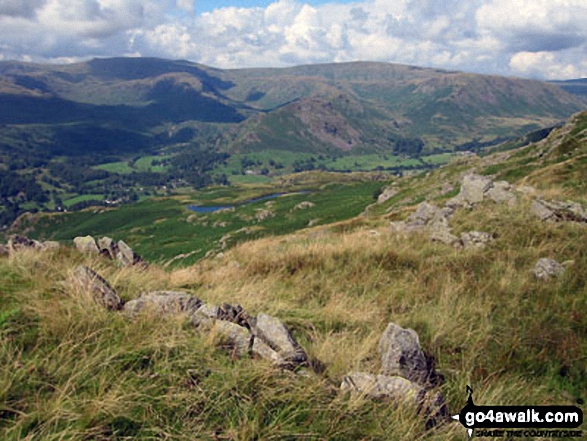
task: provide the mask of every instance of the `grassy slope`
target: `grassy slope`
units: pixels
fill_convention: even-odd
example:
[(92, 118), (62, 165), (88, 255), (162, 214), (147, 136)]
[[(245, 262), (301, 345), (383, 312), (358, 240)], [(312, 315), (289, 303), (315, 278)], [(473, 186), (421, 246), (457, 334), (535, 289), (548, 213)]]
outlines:
[[(587, 387), (587, 310), (585, 226), (573, 223), (545, 224), (529, 214), (530, 199), (523, 197), (515, 208), (485, 202), (472, 210), (460, 210), (451, 222), (455, 233), (473, 230), (492, 232), (497, 240), (486, 250), (456, 251), (447, 246), (431, 243), (425, 235), (397, 236), (388, 230), (388, 219), (405, 218), (419, 200), (428, 198), (440, 204), (455, 192), (437, 196), (435, 191), (445, 182), (455, 182), (467, 170), (487, 171), (494, 157), (464, 160), (440, 170), (396, 182), (401, 192), (367, 216), (286, 236), (268, 237), (235, 245), (222, 259), (201, 260), (197, 265), (165, 272), (154, 266), (146, 273), (131, 269), (119, 269), (107, 261), (82, 256), (70, 249), (44, 254), (25, 253), (0, 260), (1, 332), (0, 402), (3, 417), (0, 432), (3, 439), (171, 439), (368, 439), (463, 440), (463, 428), (455, 423), (425, 432), (421, 419), (387, 404), (345, 399), (335, 392), (341, 377), (351, 370), (378, 371), (377, 341), (389, 320), (416, 330), (425, 349), (433, 355), (446, 378), (442, 390), (453, 412), (465, 404), (465, 384), (473, 385), (477, 404), (584, 404)], [(326, 363), (325, 375), (304, 377), (276, 372), (261, 361), (234, 360), (213, 345), (213, 339), (195, 334), (182, 319), (143, 317), (133, 323), (100, 310), (83, 294), (60, 282), (82, 261), (99, 270), (128, 301), (146, 289), (184, 289), (210, 303), (238, 302), (251, 313), (266, 312), (284, 319), (310, 354)], [(515, 169), (522, 151), (546, 148), (544, 168), (558, 166), (548, 161), (566, 154), (564, 128), (541, 145), (515, 151), (497, 173)], [(546, 283), (534, 280), (530, 270), (542, 256), (574, 261), (563, 278)], [(581, 186), (566, 187), (566, 171), (537, 190), (541, 195), (581, 199)], [(539, 172), (538, 168), (521, 170), (512, 180), (522, 184)], [(585, 144), (584, 138), (565, 160), (578, 162)], [(223, 188), (207, 200), (224, 200), (235, 195)], [(567, 134), (581, 134), (582, 115)]]

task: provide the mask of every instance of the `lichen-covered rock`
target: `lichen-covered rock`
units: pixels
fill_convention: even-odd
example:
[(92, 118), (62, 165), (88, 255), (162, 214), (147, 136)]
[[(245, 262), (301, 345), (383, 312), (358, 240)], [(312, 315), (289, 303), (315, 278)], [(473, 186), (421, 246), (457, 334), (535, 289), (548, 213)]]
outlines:
[(242, 307), (243, 306), (237, 304), (233, 305), (224, 303), (217, 311), (217, 318), (221, 320), (229, 321), (244, 327), (250, 329), (254, 326), (255, 320), (251, 317), (248, 314)]
[(101, 254), (108, 258), (112, 260), (116, 259), (117, 255), (119, 251), (118, 244), (112, 239), (108, 237), (102, 237), (97, 243), (100, 254)]
[(434, 376), (433, 371), (429, 365), (427, 358), (421, 348), (417, 333), (411, 329), (405, 329), (393, 323), (389, 323), (386, 329), (380, 339), (378, 348), (381, 358), (381, 371), (383, 375), (394, 376), (400, 376), (416, 383), (424, 387), (429, 385)]
[(473, 231), (461, 234), (461, 239), (464, 249), (477, 248), (484, 248), (488, 244), (493, 241), (493, 237), (490, 233)]
[(99, 249), (93, 237), (88, 235), (88, 236), (74, 238), (74, 242), (75, 246), (80, 252), (85, 253), (99, 254)]
[(486, 192), (486, 196), (490, 199), (499, 204), (507, 204), (513, 206), (517, 204), (517, 197), (512, 191), (512, 186), (506, 181), (493, 182), (493, 186)]
[(146, 261), (140, 256), (132, 250), (133, 249), (124, 242), (125, 241), (120, 240), (117, 244), (118, 248), (118, 252), (116, 256), (118, 261), (124, 266), (134, 266), (147, 267), (148, 265)]
[(255, 325), (253, 331), (257, 338), (259, 338), (288, 362), (295, 366), (306, 365), (308, 362), (308, 358), (305, 352), (293, 337), (291, 333), (283, 323), (278, 319), (274, 317), (260, 313), (257, 316)]
[(184, 313), (193, 314), (198, 310), (202, 303), (200, 300), (186, 293), (171, 291), (155, 291), (141, 294), (138, 298), (130, 301), (125, 304), (124, 311), (133, 316), (146, 309), (150, 309), (162, 314), (173, 314)]
[(427, 202), (423, 202), (419, 204), (415, 212), (412, 213), (408, 218), (406, 223), (414, 227), (419, 226), (425, 226), (429, 223), (433, 221), (440, 213), (440, 209), (434, 205)]
[(531, 213), (542, 221), (554, 221), (555, 215), (553, 211), (548, 208), (538, 200), (532, 202), (530, 209)]
[(565, 272), (565, 267), (556, 261), (552, 259), (546, 258), (540, 258), (532, 270), (536, 278), (542, 280), (547, 280), (553, 277), (557, 277), (563, 275)]
[(106, 280), (87, 266), (78, 266), (74, 272), (73, 281), (79, 285), (83, 289), (88, 290), (96, 301), (98, 303), (110, 310), (119, 310), (123, 308), (124, 303), (114, 289), (110, 286)]
[(238, 357), (243, 357), (249, 355), (252, 344), (253, 337), (249, 330), (229, 321), (217, 320), (212, 327), (211, 332), (219, 336), (221, 340), (221, 343), (227, 345), (233, 354)]
[(220, 314), (220, 307), (215, 305), (203, 304), (191, 315), (191, 322), (193, 326), (204, 329), (212, 327)]
[(451, 206), (456, 207), (460, 206), (469, 207), (483, 201), (485, 195), (494, 185), (492, 180), (484, 176), (476, 174), (468, 174), (463, 179), (460, 191), (458, 195), (447, 202), (447, 206)]

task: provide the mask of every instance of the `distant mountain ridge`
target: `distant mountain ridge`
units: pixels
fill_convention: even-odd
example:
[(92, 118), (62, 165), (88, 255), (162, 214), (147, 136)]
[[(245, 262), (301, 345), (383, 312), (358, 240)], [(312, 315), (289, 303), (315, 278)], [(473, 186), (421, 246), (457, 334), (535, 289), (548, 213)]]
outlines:
[[(75, 138), (80, 145), (86, 142), (108, 151), (124, 149), (157, 148), (173, 142), (173, 133), (183, 129), (193, 142), (231, 153), (273, 149), (340, 154), (351, 152), (392, 152), (400, 144), (424, 145), (424, 149), (449, 150), (471, 142), (483, 142), (515, 136), (553, 124), (586, 107), (587, 101), (571, 93), (579, 86), (519, 79), (479, 75), (383, 63), (362, 62), (300, 66), (288, 68), (221, 70), (185, 61), (174, 61), (152, 58), (111, 58), (66, 65), (47, 65), (0, 61), (0, 145), (26, 144), (33, 147), (52, 148), (64, 154), (76, 154), (76, 143), (63, 147), (61, 140)], [(139, 139), (129, 146), (126, 139)]]

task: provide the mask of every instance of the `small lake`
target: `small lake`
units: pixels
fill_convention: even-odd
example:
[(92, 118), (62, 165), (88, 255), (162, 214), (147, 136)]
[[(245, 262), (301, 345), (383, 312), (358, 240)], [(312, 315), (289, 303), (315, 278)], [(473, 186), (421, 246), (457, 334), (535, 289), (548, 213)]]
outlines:
[(297, 194), (302, 194), (309, 193), (309, 191), (299, 191), (301, 192), (289, 193), (275, 193), (251, 199), (244, 201), (234, 205), (203, 206), (191, 205), (186, 208), (197, 213), (210, 213), (224, 209), (228, 209), (235, 208), (239, 206), (261, 201), (273, 199), (281, 196)]

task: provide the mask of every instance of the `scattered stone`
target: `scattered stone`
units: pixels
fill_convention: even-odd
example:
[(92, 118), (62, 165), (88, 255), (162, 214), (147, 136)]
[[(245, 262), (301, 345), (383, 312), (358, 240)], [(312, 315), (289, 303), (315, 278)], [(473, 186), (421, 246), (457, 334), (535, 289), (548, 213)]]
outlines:
[(133, 251), (131, 247), (127, 245), (124, 241), (120, 240), (117, 244), (118, 248), (118, 252), (116, 256), (118, 261), (124, 266), (137, 266), (146, 267), (148, 266), (147, 262), (142, 259), (138, 254)]
[(93, 237), (88, 235), (88, 236), (74, 238), (74, 243), (77, 249), (82, 253), (88, 253), (99, 254), (100, 251)]
[(477, 248), (483, 248), (489, 243), (493, 241), (493, 238), (491, 234), (484, 232), (471, 231), (471, 232), (461, 234), (461, 239), (464, 249)]
[(294, 207), (294, 210), (302, 210), (314, 207), (315, 205), (316, 204), (308, 201), (305, 201), (298, 204)]
[(275, 214), (272, 211), (263, 209), (259, 209), (255, 214), (255, 218), (259, 221), (263, 221), (268, 219), (274, 217)]
[(540, 280), (547, 280), (553, 277), (559, 277), (565, 273), (565, 267), (556, 261), (552, 259), (546, 258), (540, 258), (533, 269), (533, 272), (536, 278)]
[(119, 249), (117, 243), (112, 239), (108, 237), (104, 237), (99, 239), (97, 244), (100, 254), (112, 260), (116, 259), (117, 253), (118, 255)]
[(78, 284), (81, 288), (89, 291), (97, 302), (110, 310), (119, 310), (123, 308), (124, 303), (113, 288), (109, 285), (107, 281), (87, 266), (78, 266), (74, 273), (74, 282)]
[(461, 240), (450, 232), (449, 228), (445, 227), (440, 227), (440, 226), (431, 230), (430, 239), (434, 242), (439, 242), (451, 246), (455, 248), (462, 248), (463, 244)]
[(135, 316), (146, 308), (152, 309), (158, 313), (165, 314), (170, 314), (187, 313), (192, 314), (196, 312), (202, 304), (200, 300), (186, 293), (171, 291), (156, 291), (142, 294), (137, 298), (128, 302), (124, 305), (124, 311), (130, 315)]
[(399, 193), (399, 189), (398, 189), (394, 187), (390, 188), (387, 188), (379, 195), (377, 200), (377, 204), (382, 204), (386, 202), (393, 197)]
[(308, 362), (308, 358), (305, 352), (293, 337), (291, 333), (283, 323), (278, 319), (268, 315), (260, 313), (257, 317), (256, 323), (253, 329), (254, 334), (275, 351), (287, 362), (295, 366), (306, 365)]
[(389, 323), (379, 342), (379, 351), (381, 358), (382, 370), (382, 374), (390, 376), (400, 376), (416, 383), (424, 387), (429, 386), (436, 376), (433, 370), (429, 365), (427, 357), (421, 349), (417, 333), (411, 329), (405, 329), (393, 323)]
[(486, 193), (487, 197), (495, 202), (499, 204), (507, 204), (513, 206), (517, 204), (517, 197), (512, 191), (512, 186), (506, 181), (493, 182), (493, 186)]
[(251, 349), (253, 336), (251, 334), (249, 330), (234, 323), (220, 320), (215, 322), (210, 332), (220, 336), (223, 342), (227, 343), (232, 353), (237, 357), (241, 357), (249, 355)]

